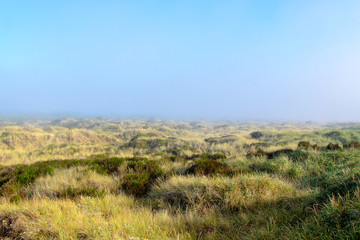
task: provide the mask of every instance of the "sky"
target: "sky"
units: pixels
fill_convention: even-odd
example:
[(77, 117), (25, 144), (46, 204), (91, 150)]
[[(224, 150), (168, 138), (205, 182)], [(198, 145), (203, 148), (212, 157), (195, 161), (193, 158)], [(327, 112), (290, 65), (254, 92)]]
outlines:
[(360, 0), (275, 0), (271, 1), (257, 0), (210, 0), (134, 1), (108, 0), (74, 0), (50, 1), (0, 0), (0, 114), (54, 114), (68, 116), (139, 118), (234, 120), (360, 121)]

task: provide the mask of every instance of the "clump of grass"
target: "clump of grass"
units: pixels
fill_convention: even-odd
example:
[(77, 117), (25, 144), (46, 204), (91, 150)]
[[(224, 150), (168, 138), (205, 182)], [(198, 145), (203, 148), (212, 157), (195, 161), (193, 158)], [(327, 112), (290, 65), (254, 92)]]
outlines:
[(276, 158), (271, 159), (267, 160), (268, 159), (262, 159), (256, 160), (250, 163), (250, 167), (253, 171), (262, 172), (279, 175), (285, 177), (292, 179), (300, 179), (305, 175), (305, 171), (302, 164), (300, 164), (289, 159), (288, 155), (283, 155)]
[[(9, 227), (0, 230), (5, 237), (11, 239), (79, 239), (83, 238), (88, 239), (129, 239), (133, 238), (146, 239), (156, 239), (169, 240), (178, 238), (188, 240), (193, 239), (192, 235), (187, 231), (184, 218), (171, 216), (167, 212), (161, 211), (157, 213), (153, 213), (149, 207), (138, 206), (133, 198), (121, 194), (117, 195), (108, 194), (102, 198), (81, 197), (75, 201), (68, 199), (51, 199), (25, 200), (15, 204), (2, 199), (0, 206), (0, 219), (7, 221)], [(0, 221), (0, 225), (4, 222)]]
[(53, 174), (44, 176), (39, 178), (32, 184), (28, 186), (26, 192), (28, 197), (45, 198), (65, 198), (63, 197), (72, 198), (82, 196), (90, 196), (99, 197), (103, 196), (107, 193), (112, 192), (116, 189), (118, 182), (115, 177), (101, 175), (96, 172), (85, 167), (72, 167), (67, 169), (57, 169)]
[(28, 235), (33, 235), (31, 232), (27, 224), (27, 220), (36, 218), (36, 216), (29, 211), (11, 212), (7, 211), (9, 212), (4, 212), (0, 214), (0, 238), (3, 239), (27, 239)]
[(156, 200), (156, 205), (166, 208), (169, 203), (174, 209), (178, 208), (183, 210), (195, 207), (199, 209), (204, 208), (208, 208), (212, 206), (225, 206), (225, 193), (229, 191), (232, 184), (230, 178), (226, 177), (212, 177), (212, 178), (201, 176), (174, 176), (169, 179), (160, 183), (152, 188), (148, 198)]
[(359, 189), (353, 194), (346, 194), (345, 196), (336, 198), (335, 196), (331, 197), (329, 202), (320, 208), (315, 208), (311, 217), (307, 218), (304, 224), (292, 230), (288, 237), (296, 239), (360, 239), (360, 198)]
[(247, 207), (245, 208), (254, 207), (261, 207), (262, 204), (268, 204), (285, 201), (289, 199), (303, 197), (309, 194), (308, 190), (301, 190), (296, 187), (296, 185), (289, 181), (287, 181), (268, 175), (240, 175), (234, 178), (234, 187), (228, 196), (228, 201), (231, 206), (240, 208)]
[(167, 180), (160, 183), (153, 187), (149, 195), (150, 199), (155, 199), (156, 205), (163, 208), (169, 205), (176, 209), (190, 209), (195, 208), (199, 210), (207, 209), (216, 206), (221, 210), (230, 213), (240, 209), (255, 207), (259, 207), (263, 204), (268, 204), (288, 199), (306, 196), (307, 191), (297, 189), (295, 185), (286, 181), (266, 175), (237, 175), (234, 177), (225, 177), (219, 176), (215, 177), (195, 176), (174, 176)]

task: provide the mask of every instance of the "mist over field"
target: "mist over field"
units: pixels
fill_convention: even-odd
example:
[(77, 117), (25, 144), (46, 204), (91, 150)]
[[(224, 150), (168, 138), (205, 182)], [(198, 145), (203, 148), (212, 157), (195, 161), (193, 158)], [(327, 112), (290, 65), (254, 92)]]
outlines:
[(182, 119), (243, 120), (360, 121), (360, 113), (358, 109), (360, 82), (359, 58), (360, 54), (360, 3), (356, 1), (288, 1), (280, 0), (268, 2), (258, 1), (198, 1), (176, 1), (165, 3), (158, 1), (140, 3), (121, 1), (92, 2), (68, 1), (56, 3), (41, 0), (36, 2), (16, 1), (4, 1), (0, 3), (0, 78), (1, 82), (0, 107), (1, 114), (55, 115), (61, 117), (97, 117)]

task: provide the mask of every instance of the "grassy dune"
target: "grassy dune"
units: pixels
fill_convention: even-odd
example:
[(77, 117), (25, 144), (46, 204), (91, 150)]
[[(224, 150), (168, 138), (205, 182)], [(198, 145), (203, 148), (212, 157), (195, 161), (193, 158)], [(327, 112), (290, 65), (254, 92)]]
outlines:
[[(126, 121), (116, 123), (99, 120), (62, 120), (64, 121), (34, 123), (30, 126), (2, 126), (0, 132), (1, 151), (0, 182), (0, 239), (316, 239), (360, 239), (360, 161), (359, 128), (355, 125), (269, 125), (189, 123)], [(45, 153), (37, 155), (40, 150)]]

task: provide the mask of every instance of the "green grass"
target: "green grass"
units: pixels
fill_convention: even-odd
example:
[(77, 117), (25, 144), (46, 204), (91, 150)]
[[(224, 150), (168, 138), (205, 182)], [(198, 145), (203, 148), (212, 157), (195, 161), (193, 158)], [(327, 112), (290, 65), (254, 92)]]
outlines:
[[(256, 125), (214, 125), (203, 123), (170, 123), (126, 122), (114, 123), (103, 121), (74, 121), (51, 123), (61, 126), (33, 127), (4, 127), (0, 133), (0, 148), (3, 152), (0, 169), (0, 239), (214, 239), (360, 239), (360, 168), (359, 129), (357, 125), (335, 126), (331, 129), (323, 126)], [(30, 156), (31, 161), (24, 164), (8, 156)], [(50, 156), (62, 156), (57, 160), (43, 160)], [(67, 161), (64, 156), (75, 156)], [(65, 130), (64, 125), (73, 127)]]

